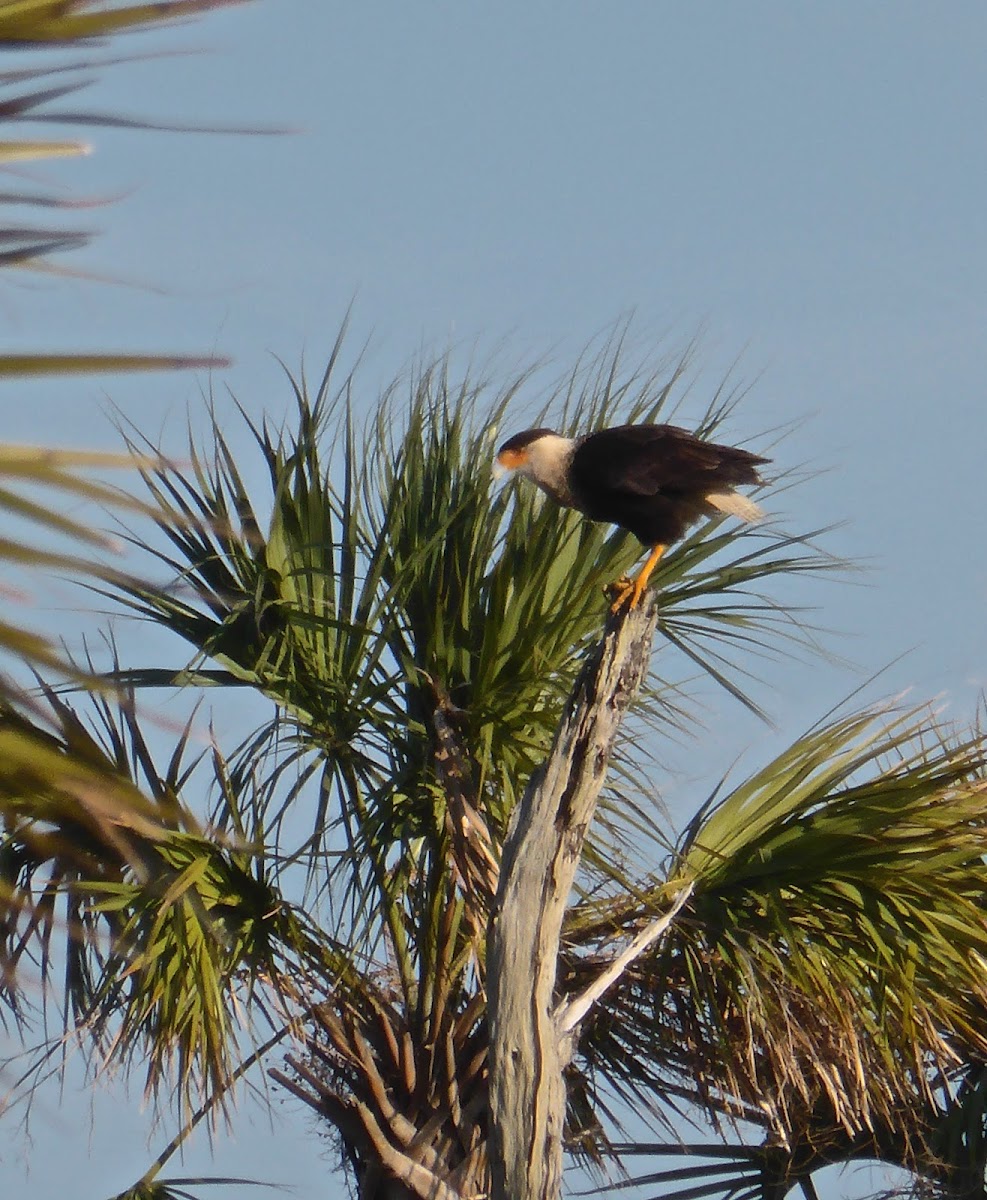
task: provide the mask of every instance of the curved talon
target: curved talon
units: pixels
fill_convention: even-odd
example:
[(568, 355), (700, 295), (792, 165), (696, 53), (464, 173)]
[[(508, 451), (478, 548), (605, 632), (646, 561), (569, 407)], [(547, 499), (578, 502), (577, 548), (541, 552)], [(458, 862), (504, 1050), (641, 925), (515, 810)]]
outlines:
[(605, 584), (602, 589), (605, 596), (612, 597), (619, 595), (625, 595), (633, 585), (633, 581), (626, 573), (619, 577)]
[(605, 590), (606, 594), (613, 599), (609, 611), (615, 615), (633, 595), (635, 588), (635, 583), (625, 575), (609, 584)]
[(636, 577), (633, 581), (624, 576), (609, 586), (607, 592), (615, 595), (610, 611), (615, 615), (629, 601), (628, 608), (633, 611), (638, 605), (655, 568), (665, 551), (666, 545), (658, 544), (653, 547), (649, 557)]

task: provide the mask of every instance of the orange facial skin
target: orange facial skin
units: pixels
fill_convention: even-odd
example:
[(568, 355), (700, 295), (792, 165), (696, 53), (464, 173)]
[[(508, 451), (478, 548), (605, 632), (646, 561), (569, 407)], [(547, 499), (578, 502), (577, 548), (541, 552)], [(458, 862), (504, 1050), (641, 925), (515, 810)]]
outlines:
[(503, 450), (497, 456), (497, 461), (500, 466), (507, 470), (515, 470), (522, 466), (527, 460), (528, 456), (525, 450)]

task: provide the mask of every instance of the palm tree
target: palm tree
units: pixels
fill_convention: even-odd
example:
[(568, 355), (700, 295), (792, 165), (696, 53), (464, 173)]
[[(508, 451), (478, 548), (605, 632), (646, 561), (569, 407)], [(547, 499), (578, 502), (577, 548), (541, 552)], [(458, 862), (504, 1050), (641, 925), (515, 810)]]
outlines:
[[(523, 829), (569, 721), (599, 721), (608, 663), (618, 674), (657, 628), (657, 642), (622, 730), (559, 922), (540, 1036), (554, 1039), (563, 1111), (547, 1142), (597, 1171), (683, 1150), (673, 1131), (691, 1113), (717, 1135), (696, 1147), (722, 1164), (635, 1170), (667, 1195), (769, 1197), (810, 1181), (817, 1165), (866, 1153), (902, 1162), (953, 1196), (983, 1188), (984, 926), (983, 739), (941, 730), (931, 715), (882, 709), (830, 716), (727, 795), (708, 798), (677, 840), (660, 814), (650, 756), (664, 735), (693, 728), (678, 664), (699, 665), (741, 702), (751, 655), (812, 637), (770, 594), (773, 580), (835, 565), (809, 538), (709, 521), (661, 562), (659, 607), (605, 629), (601, 589), (636, 553), (624, 536), (553, 509), (521, 489), (491, 493), (486, 463), (529, 373), (493, 384), (442, 359), (414, 367), (371, 406), (358, 406), (359, 371), (340, 375), (341, 341), (316, 392), (292, 381), (293, 422), (251, 426), (267, 486), (260, 500), (214, 417), (208, 445), (190, 443), (180, 468), (130, 430), (157, 526), (130, 536), (165, 572), (159, 580), (103, 574), (102, 593), (179, 639), (172, 662), (115, 662), (100, 690), (72, 698), (47, 686), (31, 707), (9, 706), (3, 734), (31, 725), (50, 755), (81, 757), (93, 774), (46, 790), (12, 772), (0, 779), (8, 1005), (26, 1026), (25, 975), (38, 948), (46, 996), (66, 1013), (66, 1031), (173, 1103), (178, 1134), (127, 1197), (168, 1196), (162, 1167), (194, 1125), (228, 1108), (237, 1085), (259, 1066), (334, 1129), (344, 1166), (365, 1198), (557, 1195), (555, 1176), (505, 1193), (504, 1154), (530, 1166), (539, 1113), (490, 1114), (506, 1043), (487, 1006), (503, 980), (502, 953), (487, 942), (530, 833)], [(620, 335), (579, 362), (544, 403), (556, 427), (579, 429), (670, 413), (689, 381), (688, 359), (624, 368)], [(234, 746), (197, 749), (189, 725), (169, 749), (142, 727), (137, 701), (147, 688), (252, 695), (258, 723)], [(106, 830), (77, 802), (114, 793), (129, 797), (128, 818)], [(625, 1099), (666, 1138), (631, 1141), (615, 1110)], [(707, 433), (729, 419), (738, 393), (721, 387), (701, 421)], [(41, 1079), (56, 1047), (44, 1045), (23, 1077)], [(69, 964), (59, 985), (49, 967), (63, 955)]]

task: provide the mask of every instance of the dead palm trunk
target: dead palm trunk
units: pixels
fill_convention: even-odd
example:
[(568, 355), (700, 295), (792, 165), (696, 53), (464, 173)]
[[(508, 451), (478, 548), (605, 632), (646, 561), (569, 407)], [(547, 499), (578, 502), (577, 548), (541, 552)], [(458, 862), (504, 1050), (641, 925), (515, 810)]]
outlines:
[(567, 1018), (573, 1006), (557, 1004), (555, 985), (562, 923), (587, 831), (603, 784), (618, 727), (646, 672), (657, 618), (657, 605), (653, 603), (612, 621), (597, 652), (584, 667), (560, 724), (549, 758), (531, 781), (512, 818), (504, 848), (500, 879), (488, 944), (492, 1200), (556, 1200), (561, 1195), (563, 1134), (566, 1100), (563, 1071), (571, 1059), (576, 1030)]

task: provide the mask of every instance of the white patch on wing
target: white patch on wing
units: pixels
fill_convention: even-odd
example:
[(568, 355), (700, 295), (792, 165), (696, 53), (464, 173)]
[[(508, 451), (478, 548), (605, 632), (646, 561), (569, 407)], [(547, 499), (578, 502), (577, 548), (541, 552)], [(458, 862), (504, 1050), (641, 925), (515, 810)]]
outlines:
[(765, 513), (756, 503), (740, 493), (731, 491), (727, 492), (706, 494), (705, 501), (719, 511), (738, 518), (744, 521), (753, 523), (763, 519)]

